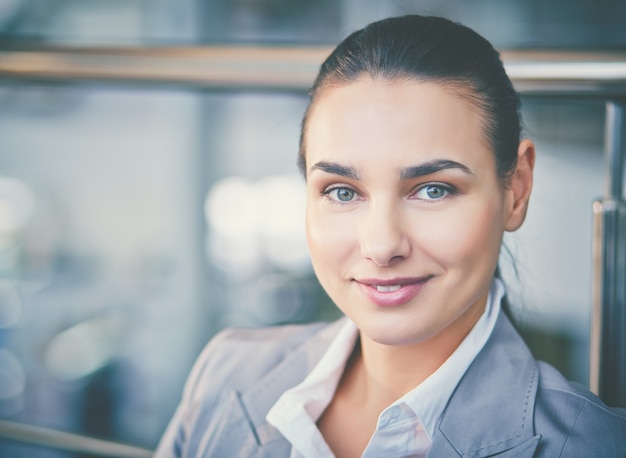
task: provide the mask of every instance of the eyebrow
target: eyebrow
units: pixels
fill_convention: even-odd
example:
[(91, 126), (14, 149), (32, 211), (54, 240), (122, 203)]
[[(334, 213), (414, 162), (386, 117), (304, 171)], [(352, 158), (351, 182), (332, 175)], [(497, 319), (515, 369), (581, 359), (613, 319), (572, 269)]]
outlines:
[(311, 166), (309, 170), (311, 172), (314, 170), (320, 170), (327, 173), (337, 175), (355, 180), (360, 180), (359, 175), (355, 168), (349, 166), (345, 166), (340, 164), (326, 161), (320, 161)]
[(429, 175), (448, 169), (458, 169), (469, 175), (475, 175), (467, 166), (455, 161), (443, 159), (430, 161), (416, 166), (409, 167), (401, 169), (401, 179), (411, 179)]
[[(448, 169), (458, 169), (469, 175), (475, 175), (467, 166), (455, 161), (444, 159), (438, 159), (414, 166), (403, 168), (400, 173), (401, 179), (412, 179), (436, 173)], [(337, 175), (359, 181), (360, 178), (358, 172), (354, 167), (342, 165), (337, 163), (325, 161), (320, 161), (310, 167), (309, 172), (316, 170), (320, 170), (327, 173)]]

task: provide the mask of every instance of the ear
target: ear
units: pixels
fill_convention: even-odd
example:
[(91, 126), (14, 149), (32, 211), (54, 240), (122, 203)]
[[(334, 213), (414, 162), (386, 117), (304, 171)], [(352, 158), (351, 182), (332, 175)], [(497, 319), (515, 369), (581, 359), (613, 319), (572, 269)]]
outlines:
[(505, 223), (505, 229), (508, 231), (515, 231), (521, 226), (525, 219), (527, 211), (529, 199), (533, 183), (533, 170), (535, 162), (535, 147), (532, 141), (526, 139), (521, 141), (518, 147), (518, 156), (516, 168), (511, 177), (509, 189), (507, 191), (507, 211)]

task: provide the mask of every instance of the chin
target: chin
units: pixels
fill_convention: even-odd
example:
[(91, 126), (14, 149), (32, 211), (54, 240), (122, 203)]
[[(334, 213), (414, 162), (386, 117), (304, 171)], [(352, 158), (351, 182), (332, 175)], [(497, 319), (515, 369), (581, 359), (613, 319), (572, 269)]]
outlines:
[(411, 326), (407, 324), (407, 318), (401, 318), (400, 322), (390, 322), (386, 320), (377, 319), (375, 323), (368, 323), (361, 327), (358, 322), (356, 327), (359, 327), (361, 335), (365, 336), (370, 340), (382, 345), (395, 346), (404, 346), (418, 344), (427, 340), (437, 334), (436, 331), (420, 329), (416, 325)]

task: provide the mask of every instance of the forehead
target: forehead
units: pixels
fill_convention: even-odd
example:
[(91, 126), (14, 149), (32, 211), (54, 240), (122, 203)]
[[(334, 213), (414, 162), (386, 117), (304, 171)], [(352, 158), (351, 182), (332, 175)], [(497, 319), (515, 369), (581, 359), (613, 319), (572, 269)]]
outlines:
[(392, 81), (366, 78), (346, 85), (325, 88), (317, 95), (308, 117), (304, 144), (308, 163), (322, 159), (339, 159), (343, 156), (365, 158), (374, 155), (391, 157), (404, 156), (408, 160), (449, 158), (471, 160), (471, 156), (493, 160), (489, 145), (485, 140), (482, 113), (456, 90), (444, 84), (411, 80), (396, 80)]

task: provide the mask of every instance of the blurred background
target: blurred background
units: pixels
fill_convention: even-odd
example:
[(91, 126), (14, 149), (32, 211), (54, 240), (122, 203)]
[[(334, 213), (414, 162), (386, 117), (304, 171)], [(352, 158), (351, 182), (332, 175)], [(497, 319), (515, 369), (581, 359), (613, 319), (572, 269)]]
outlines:
[[(4, 76), (0, 80), (0, 418), (154, 448), (173, 411), (191, 364), (207, 340), (225, 326), (257, 326), (335, 318), (339, 316), (314, 279), (303, 235), (303, 184), (295, 165), (301, 116), (307, 104), (306, 88), (210, 88), (116, 83), (57, 78), (53, 83)], [(421, 1), (331, 0), (0, 0), (0, 52), (30, 47), (61, 49), (110, 47), (135, 49), (145, 47), (275, 46), (296, 50), (302, 46), (329, 47), (372, 20), (405, 13), (435, 14), (458, 20), (480, 32), (502, 50), (549, 50), (616, 51), (626, 50), (626, 2), (615, 0), (425, 0)], [(507, 239), (503, 263), (516, 313), (535, 352), (560, 368), (570, 378), (587, 385), (591, 280), (592, 201), (604, 192), (604, 101), (593, 97), (551, 97), (527, 95), (522, 99), (526, 133), (537, 142), (536, 184), (528, 220), (522, 230)], [(0, 440), (0, 457), (67, 457), (75, 455)]]

